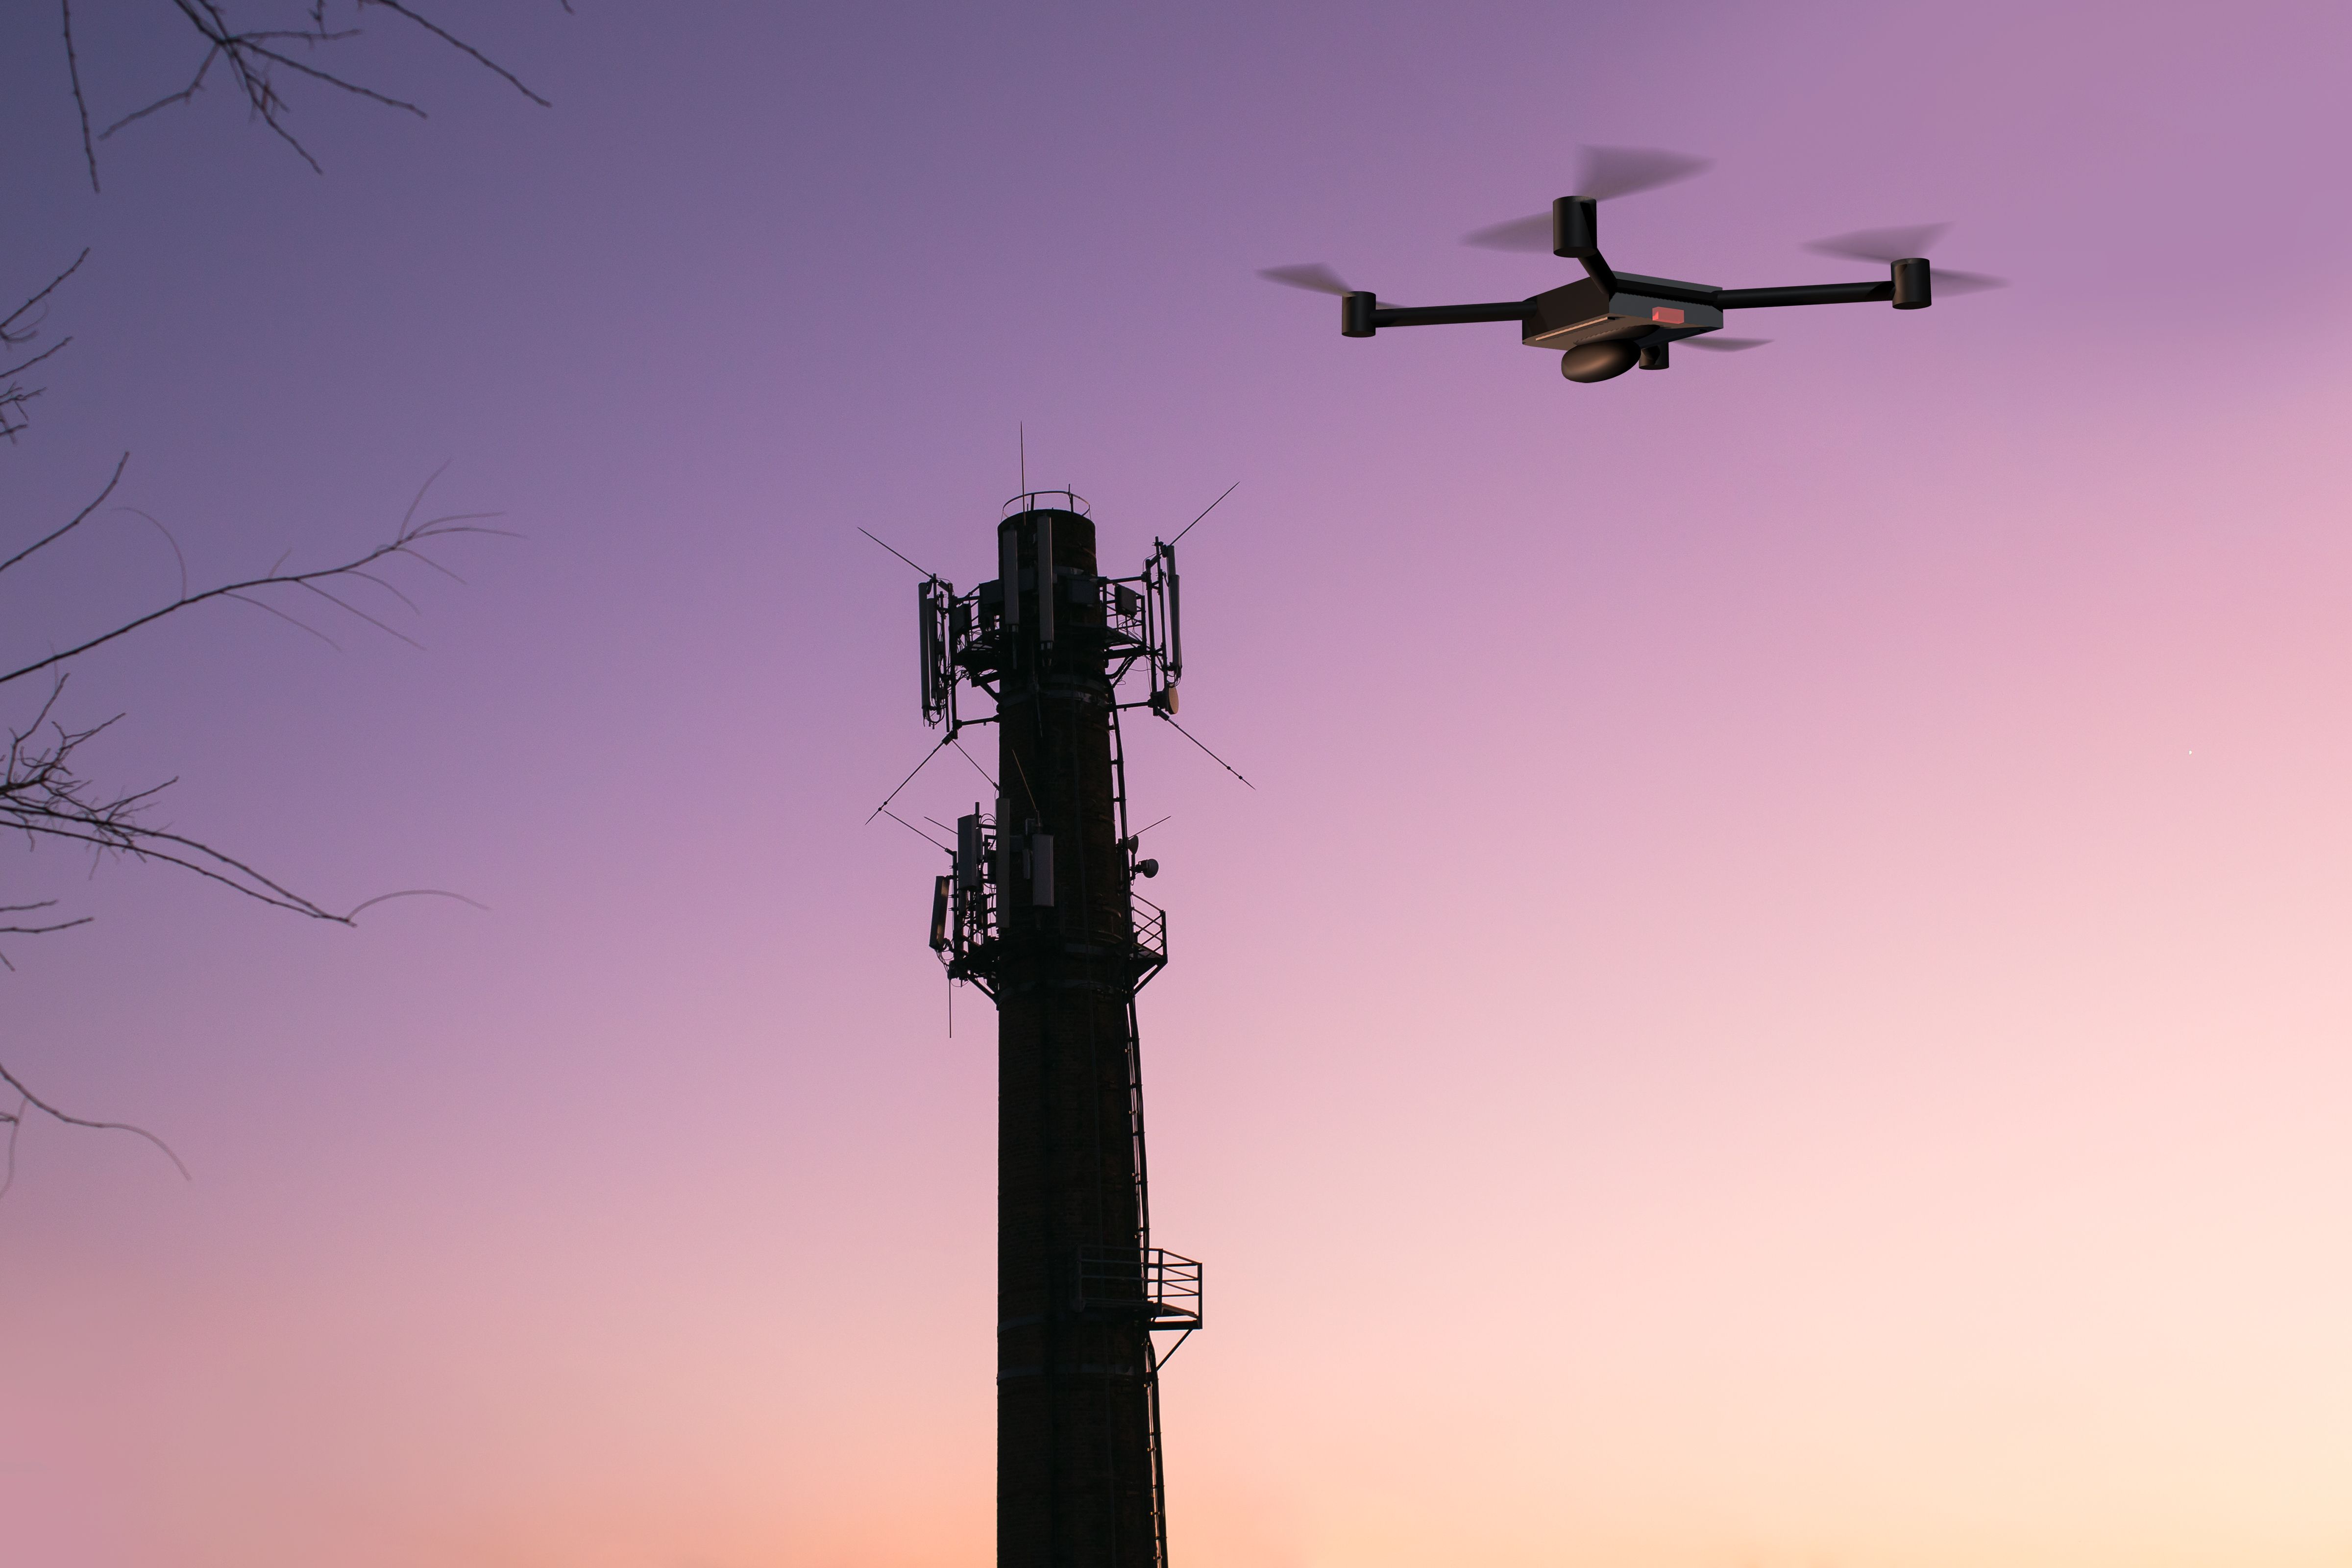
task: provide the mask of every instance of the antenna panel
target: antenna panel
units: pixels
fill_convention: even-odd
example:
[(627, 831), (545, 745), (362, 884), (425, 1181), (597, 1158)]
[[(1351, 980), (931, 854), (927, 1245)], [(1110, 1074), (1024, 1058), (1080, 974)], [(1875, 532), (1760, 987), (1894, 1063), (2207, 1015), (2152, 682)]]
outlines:
[(1173, 688), (1181, 675), (1180, 584), (1172, 543), (1156, 542), (1152, 555), (1146, 562), (1142, 574), (1146, 632), (1145, 640), (1150, 647), (1160, 689)]
[(919, 619), (922, 709), (926, 723), (934, 726), (952, 717), (957, 672), (953, 663), (955, 600), (951, 584), (935, 577), (927, 579), (919, 588)]
[(933, 943), (951, 979), (971, 982), (993, 997), (996, 957), (996, 863), (999, 847), (992, 822), (977, 810), (959, 818), (951, 873), (935, 882)]

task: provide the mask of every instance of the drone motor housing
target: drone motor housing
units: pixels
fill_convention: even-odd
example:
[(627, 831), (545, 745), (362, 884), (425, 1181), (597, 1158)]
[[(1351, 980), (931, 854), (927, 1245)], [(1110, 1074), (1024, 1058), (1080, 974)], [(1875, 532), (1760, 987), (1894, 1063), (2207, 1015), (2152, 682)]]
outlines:
[(1891, 262), (1892, 301), (1894, 309), (1907, 310), (1928, 308), (1932, 304), (1931, 268), (1926, 258), (1899, 258)]

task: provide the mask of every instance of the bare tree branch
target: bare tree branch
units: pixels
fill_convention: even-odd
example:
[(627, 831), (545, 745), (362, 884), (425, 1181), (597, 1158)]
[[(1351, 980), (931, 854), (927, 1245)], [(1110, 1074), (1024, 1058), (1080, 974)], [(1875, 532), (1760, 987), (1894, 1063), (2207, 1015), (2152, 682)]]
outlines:
[[(421, 548), (437, 541), (462, 535), (513, 536), (506, 531), (478, 526), (497, 513), (447, 514), (415, 523), (413, 510), (394, 538), (340, 564), (299, 572), (278, 570), (190, 594), (57, 652), (0, 674), (0, 687), (58, 667), (152, 623), (216, 598), (246, 598), (257, 591), (278, 586), (302, 587), (320, 595), (355, 616), (395, 636), (402, 635), (318, 587), (320, 583), (355, 575), (381, 562), (404, 557), (446, 571)], [(77, 526), (110, 493), (123, 469), (120, 462), (104, 492), (72, 521), (0, 564), (0, 573)]]
[(4, 319), (0, 319), (0, 342), (12, 346), (29, 341), (38, 328), (39, 317), (28, 324), (22, 320), (27, 313), (41, 306), (52, 292), (74, 274), (88, 258), (89, 251), (86, 247), (69, 266)]
[[(166, 108), (191, 101), (204, 88), (215, 65), (222, 67), (243, 96), (250, 113), (318, 173), (322, 166), (284, 121), (291, 106), (275, 79), (279, 69), (422, 119), (427, 117), (421, 106), (320, 67), (289, 51), (299, 47), (304, 56), (362, 36), (361, 26), (329, 27), (326, 18), (327, 0), (312, 0), (307, 26), (245, 28), (232, 23), (221, 0), (173, 0), (180, 13), (205, 45), (186, 86), (118, 118), (92, 139), (89, 111), (72, 38), (72, 0), (60, 0), (70, 77), (94, 190), (99, 183), (94, 142)], [(550, 101), (486, 53), (400, 0), (351, 0), (355, 20), (372, 5), (390, 12), (493, 73), (537, 106), (551, 107)]]
[[(505, 80), (535, 104), (544, 108), (552, 108), (551, 101), (530, 89), (515, 75), (483, 53), (395, 0), (356, 0), (362, 10), (371, 4), (393, 11), (467, 56)], [(564, 0), (564, 9), (570, 11), (569, 0)]]
[[(37, 935), (47, 934), (89, 923), (95, 917), (84, 916), (37, 925), (0, 925), (0, 935)], [(27, 914), (55, 907), (56, 900), (44, 900), (33, 903), (15, 905), (0, 905), (0, 914)], [(15, 967), (4, 951), (0, 951), (0, 967), (14, 972)]]
[(180, 580), (180, 595), (184, 599), (189, 592), (189, 576), (185, 556), (179, 547), (176, 538), (166, 526), (152, 515), (137, 508), (123, 507), (117, 510), (139, 518), (147, 522), (162, 536), (174, 555)]
[(67, 522), (0, 563), (0, 574), (4, 574), (46, 546), (62, 538), (78, 527), (102, 504), (119, 483), (130, 458), (127, 452), (120, 459), (109, 480), (96, 498)]
[[(223, 599), (258, 608), (337, 647), (325, 633), (268, 599), (272, 589), (298, 590), (414, 647), (414, 640), (341, 591), (343, 579), (380, 590), (413, 614), (418, 605), (381, 570), (399, 560), (414, 561), (457, 582), (464, 579), (431, 554), (429, 546), (460, 534), (501, 534), (480, 524), (490, 513), (447, 514), (418, 521), (429, 478), (389, 541), (336, 565), (289, 572), (283, 555), (264, 574), (192, 593), (185, 556), (161, 521), (127, 507), (163, 534), (180, 566), (179, 594), (173, 600), (0, 676), (0, 688), (47, 672), (51, 687), (29, 725), (7, 732), (5, 765), (0, 767), (0, 832), (20, 832), (29, 847), (47, 838), (86, 847), (96, 859), (114, 855), (173, 866), (272, 907), (342, 925), (385, 900), (422, 896), (469, 899), (440, 889), (406, 889), (377, 896), (339, 914), (197, 839), (148, 825), (141, 816), (170, 782), (126, 794), (100, 788), (81, 772), (76, 754), (116, 721), (76, 730), (55, 717), (73, 659), (207, 600)], [(73, 0), (59, 0), (62, 39), (87, 170), (94, 193), (101, 188), (95, 143), (164, 109), (192, 101), (220, 69), (244, 96), (248, 111), (317, 173), (321, 165), (285, 122), (292, 106), (278, 85), (280, 72), (425, 119), (422, 107), (314, 63), (320, 52), (361, 36), (359, 26), (329, 26), (329, 0), (308, 0), (305, 26), (240, 26), (228, 19), (229, 0), (172, 0), (204, 46), (184, 87), (119, 117), (96, 134), (74, 29)], [(47, 299), (87, 260), (87, 249), (63, 272), (0, 322), (0, 436), (13, 440), (27, 423), (27, 405), (44, 391), (18, 379), (69, 344), (69, 337), (20, 360), (15, 354), (37, 337)], [(18, 1106), (0, 1113), (7, 1131), (0, 1196), (13, 1185), (18, 1135), (33, 1110), (71, 1127), (129, 1131), (153, 1143), (187, 1176), (176, 1153), (144, 1128), (73, 1116), (43, 1100), (1, 1064), (0, 1082), (19, 1095)], [(541, 108), (551, 103), (488, 55), (401, 0), (350, 0), (354, 25), (374, 5), (469, 58)], [(127, 468), (127, 452), (96, 497), (72, 518), (0, 561), (3, 575), (79, 530), (115, 492)], [(55, 900), (0, 906), (0, 937), (47, 935), (89, 922), (89, 917), (42, 919)]]
[(0, 784), (0, 829), (22, 834), (29, 845), (48, 838), (87, 846), (99, 854), (113, 853), (178, 867), (270, 906), (342, 924), (351, 921), (280, 885), (247, 864), (185, 836), (145, 826), (139, 815), (172, 781), (131, 793), (102, 791), (79, 771), (75, 752), (113, 725), (115, 718), (86, 729), (69, 729), (51, 716), (68, 684), (59, 675), (34, 721), (23, 730), (10, 730)]
[(0, 1121), (8, 1124), (5, 1177), (0, 1177), (0, 1196), (14, 1184), (16, 1142), (26, 1108), (37, 1110), (61, 1123), (90, 1130), (127, 1131), (148, 1142), (167, 1156), (184, 1182), (193, 1179), (186, 1166), (170, 1145), (150, 1131), (133, 1124), (81, 1118), (67, 1113), (36, 1096), (4, 1066), (0, 1064), (0, 1080), (20, 1096), (20, 1106), (13, 1112), (0, 1111)]
[[(72, 659), (173, 615), (215, 599), (233, 600), (266, 611), (333, 644), (331, 638), (259, 596), (274, 587), (300, 589), (379, 630), (416, 647), (415, 640), (330, 589), (342, 578), (373, 584), (414, 610), (415, 603), (372, 568), (402, 558), (435, 565), (425, 547), (460, 534), (513, 536), (481, 523), (493, 513), (446, 514), (418, 520), (422, 503), (433, 482), (429, 478), (410, 504), (394, 538), (338, 564), (303, 571), (284, 570), (284, 557), (268, 573), (196, 592), (187, 591), (184, 558), (182, 592), (175, 600), (0, 675), (0, 688), (47, 671), (51, 687), (27, 724), (8, 731), (5, 758), (0, 758), (0, 831), (22, 834), (29, 845), (50, 839), (88, 847), (96, 856), (118, 855), (178, 868), (265, 904), (310, 918), (346, 925), (375, 899), (340, 913), (278, 882), (254, 867), (196, 838), (148, 825), (140, 815), (171, 782), (127, 794), (101, 789), (81, 772), (76, 755), (116, 721), (74, 729), (57, 717)], [(3, 574), (80, 525), (113, 491), (123, 474), (126, 454), (98, 497), (71, 520), (0, 563)], [(34, 927), (0, 927), (0, 934), (38, 934), (79, 922), (68, 921)], [(0, 914), (31, 912), (44, 906), (0, 907)]]
[[(96, 858), (117, 856), (175, 868), (263, 904), (320, 921), (351, 927), (361, 912), (388, 900), (425, 896), (450, 898), (480, 908), (474, 900), (446, 889), (411, 889), (378, 895), (340, 912), (290, 889), (244, 860), (189, 836), (150, 825), (142, 815), (174, 780), (131, 792), (101, 788), (81, 771), (77, 753), (112, 727), (119, 717), (78, 729), (56, 717), (68, 687), (69, 660), (169, 616), (215, 598), (230, 599), (268, 611), (323, 638), (324, 635), (258, 596), (271, 588), (299, 588), (414, 647), (415, 640), (328, 587), (347, 577), (380, 588), (414, 612), (415, 604), (373, 568), (398, 559), (416, 560), (446, 571), (425, 552), (429, 543), (461, 534), (510, 535), (481, 524), (490, 512), (418, 517), (434, 479), (428, 479), (410, 503), (393, 539), (337, 565), (304, 571), (286, 571), (284, 556), (266, 574), (192, 594), (188, 589), (184, 557), (160, 521), (147, 518), (170, 542), (182, 568), (181, 595), (172, 602), (0, 677), (0, 687), (47, 670), (50, 688), (26, 724), (6, 730), (5, 756), (0, 756), (0, 831), (20, 833), (29, 847), (49, 840), (84, 847)], [(142, 1127), (73, 1116), (37, 1098), (1, 1063), (0, 1082), (20, 1096), (15, 1111), (0, 1110), (6, 1131), (0, 1197), (13, 1185), (17, 1142), (27, 1110), (37, 1110), (68, 1126), (130, 1131), (160, 1148), (185, 1178), (187, 1170), (169, 1145)], [(0, 905), (0, 937), (47, 935), (88, 923), (90, 918), (40, 919), (56, 900)], [(126, 453), (97, 497), (72, 518), (0, 563), (3, 574), (82, 525), (118, 488), (128, 462)], [(5, 952), (0, 952), (0, 967), (15, 968)]]
[[(44, 351), (0, 370), (0, 435), (12, 440), (26, 426), (26, 405), (45, 389), (24, 387), (16, 378), (68, 345), (72, 340), (69, 336)], [(89, 254), (87, 247), (65, 270), (0, 321), (0, 351), (18, 349), (34, 341), (46, 316), (45, 302), (50, 294), (76, 272)]]
[[(88, 107), (80, 79), (78, 58), (72, 36), (71, 0), (60, 0), (63, 34), (73, 98), (77, 109), (87, 166), (94, 194), (100, 190), (99, 174)], [(10, 1162), (12, 1177), (14, 1141), (12, 1132), (10, 1146)]]

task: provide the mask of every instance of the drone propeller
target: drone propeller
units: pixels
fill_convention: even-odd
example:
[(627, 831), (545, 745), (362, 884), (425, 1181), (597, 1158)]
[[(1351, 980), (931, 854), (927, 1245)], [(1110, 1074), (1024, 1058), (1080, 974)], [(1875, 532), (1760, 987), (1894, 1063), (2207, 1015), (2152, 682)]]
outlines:
[[(1356, 291), (1327, 264), (1317, 262), (1258, 269), (1258, 276), (1272, 281), (1297, 289), (1342, 296)], [(1398, 302), (1381, 298), (1375, 300), (1376, 305), (1394, 307)]]
[[(1660, 149), (1586, 145), (1583, 149), (1575, 195), (1598, 201), (1628, 195), (1691, 177), (1711, 167), (1711, 160)], [(1552, 218), (1548, 212), (1483, 227), (1464, 237), (1463, 244), (1484, 248), (1549, 253), (1553, 247)]]
[(1634, 194), (1692, 177), (1712, 167), (1712, 160), (1660, 149), (1586, 145), (1577, 189), (1572, 194), (1600, 201)]
[(1354, 291), (1328, 265), (1318, 262), (1263, 268), (1257, 274), (1264, 279), (1290, 287), (1336, 295), (1343, 295)]
[(1707, 334), (1676, 341), (1676, 346), (1724, 353), (1738, 353), (1766, 345), (1774, 340), (1755, 338), (1722, 337)]
[[(1856, 231), (1811, 242), (1804, 247), (1816, 253), (1887, 264), (1906, 258), (1920, 257), (1950, 226), (1948, 222)], [(2008, 287), (2006, 279), (1984, 275), (1930, 268), (1931, 286), (1937, 294), (1958, 294)]]
[(1552, 217), (1549, 212), (1489, 226), (1464, 237), (1462, 243), (1466, 246), (1497, 250), (1549, 253), (1553, 245)]

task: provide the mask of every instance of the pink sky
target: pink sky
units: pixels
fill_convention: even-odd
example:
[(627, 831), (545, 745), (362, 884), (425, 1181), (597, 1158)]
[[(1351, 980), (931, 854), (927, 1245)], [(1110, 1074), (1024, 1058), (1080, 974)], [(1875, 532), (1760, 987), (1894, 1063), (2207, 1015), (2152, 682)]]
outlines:
[[(525, 534), (452, 552), (466, 585), (415, 574), (417, 650), (357, 627), (336, 651), (251, 613), (196, 616), (86, 663), (82, 714), (129, 713), (98, 763), (124, 784), (178, 775), (163, 814), (332, 904), (434, 885), (483, 902), (383, 905), (352, 931), (304, 925), (152, 870), (11, 852), (2, 901), (56, 891), (96, 925), (9, 948), (7, 1063), (68, 1107), (155, 1127), (195, 1180), (129, 1139), (32, 1128), (0, 1223), (0, 1560), (34, 1568), (974, 1568), (991, 1555), (993, 1073), (985, 1000), (945, 991), (920, 934), (935, 855), (868, 810), (920, 754), (908, 574), (859, 525), (966, 585), (982, 577), (1025, 421), (1031, 476), (1088, 496), (1113, 563), (1242, 484), (1186, 543), (1187, 723), (1259, 787), (1139, 721), (1129, 760), (1174, 952), (1142, 1004), (1158, 1239), (1207, 1263), (1209, 1323), (1166, 1379), (1174, 1557), (1229, 1568), (2347, 1568), (2352, 1554), (2352, 832), (2347, 20), (2335, 5), (1796, 5), (618, 7), (497, 5), (463, 28), (555, 102), (541, 111), (371, 18), (363, 68), (427, 101), (429, 121), (300, 94), (319, 178), (214, 95), (106, 142), (102, 197), (84, 181), (52, 16), (0, 14), (1, 283), (22, 293), (91, 246), (47, 330), (75, 336), (6, 466), (16, 535), (71, 515), (129, 449), (124, 501), (168, 522), (199, 578), (373, 541), (422, 483)], [(1523, 296), (1567, 268), (1454, 243), (1568, 190), (1582, 142), (1706, 153), (1711, 174), (1603, 209), (1617, 266), (1736, 286), (1858, 276), (1798, 247), (1843, 229), (1952, 219), (1937, 260), (2018, 280), (1917, 313), (1853, 306), (1734, 320), (1772, 346), (1580, 387), (1495, 326), (1338, 337), (1329, 302), (1259, 283), (1255, 268), (1319, 258), (1408, 303)], [(174, 591), (177, 571), (146, 523), (116, 512), (0, 614), (12, 649)], [(194, 62), (130, 0), (76, 7), (101, 114)], [(944, 818), (980, 782), (938, 763), (905, 798)]]

